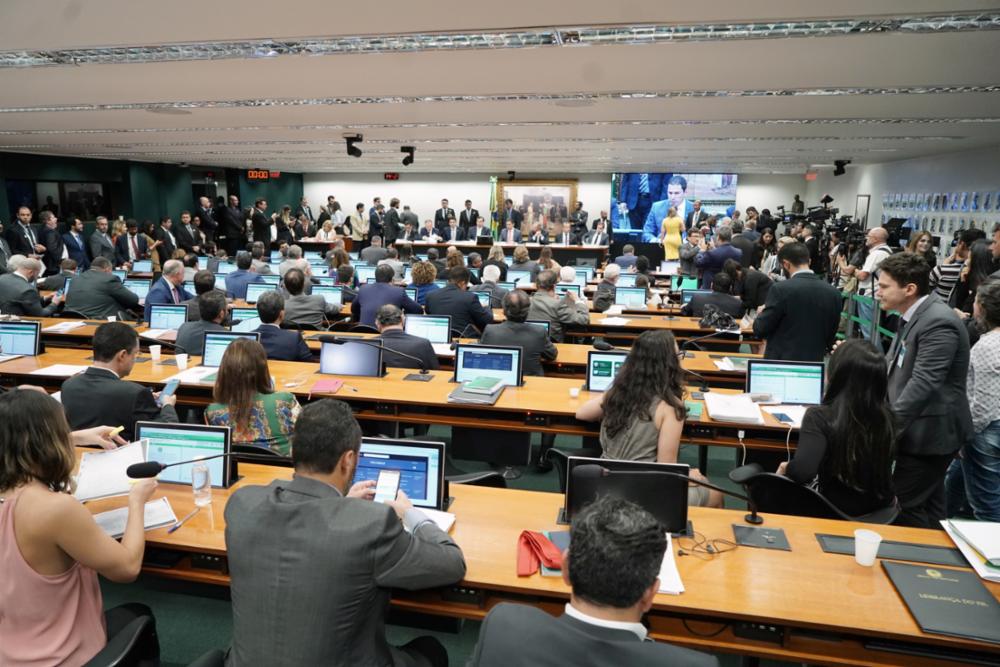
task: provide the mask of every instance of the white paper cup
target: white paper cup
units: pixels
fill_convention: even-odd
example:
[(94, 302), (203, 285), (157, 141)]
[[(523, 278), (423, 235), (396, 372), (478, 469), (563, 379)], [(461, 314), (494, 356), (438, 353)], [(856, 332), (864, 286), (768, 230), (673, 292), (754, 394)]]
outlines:
[(569, 389), (569, 391), (570, 397), (574, 398), (578, 398), (580, 393), (580, 388), (576, 387), (573, 387)]
[(880, 535), (873, 531), (865, 529), (857, 529), (854, 534), (855, 536), (855, 560), (860, 565), (869, 567), (874, 565), (880, 544), (882, 539)]
[(117, 320), (117, 316), (115, 315), (109, 315), (111, 316), (107, 316), (107, 321), (110, 322), (116, 322)]
[(162, 349), (162, 345), (150, 345), (149, 348), (151, 358), (154, 363), (160, 361)]
[(177, 366), (179, 370), (187, 370), (189, 355), (184, 353), (175, 355), (175, 361)]

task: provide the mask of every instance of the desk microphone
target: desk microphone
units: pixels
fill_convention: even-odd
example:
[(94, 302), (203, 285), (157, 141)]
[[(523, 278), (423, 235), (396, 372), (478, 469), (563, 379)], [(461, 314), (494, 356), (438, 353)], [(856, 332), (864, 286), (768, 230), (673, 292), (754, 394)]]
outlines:
[(698, 349), (702, 349), (696, 344), (699, 342), (711, 338), (717, 337), (724, 334), (738, 334), (741, 332), (737, 330), (730, 331), (722, 330), (716, 330), (711, 333), (693, 338), (681, 343), (680, 350), (685, 353), (689, 346), (693, 346)]
[(238, 453), (232, 452), (194, 459), (164, 464), (156, 461), (149, 461), (141, 463), (133, 464), (127, 467), (126, 474), (129, 478), (136, 479), (151, 478), (155, 477), (163, 470), (169, 467), (180, 465), (191, 464), (223, 457), (235, 456)]
[(638, 471), (628, 470), (614, 471), (596, 464), (588, 464), (575, 467), (573, 471), (573, 477), (588, 480), (593, 480), (614, 475), (655, 475), (682, 479), (699, 486), (718, 491), (723, 494), (747, 502), (751, 512), (745, 515), (744, 520), (748, 523), (754, 525), (761, 525), (765, 521), (758, 514), (756, 503), (749, 497), (689, 476), (669, 471)]
[(602, 351), (610, 351), (616, 349), (613, 345), (609, 343), (601, 337), (595, 337), (593, 341), (592, 346), (596, 349)]
[(692, 375), (700, 381), (700, 385), (699, 389), (703, 392), (707, 392), (711, 390), (710, 389), (707, 380), (704, 376), (699, 373), (689, 369), (685, 368), (681, 364), (681, 370), (686, 373)]
[(336, 345), (342, 345), (346, 343), (358, 343), (377, 348), (385, 352), (390, 352), (419, 363), (420, 375), (426, 375), (429, 371), (424, 361), (417, 357), (385, 346), (381, 343), (372, 340), (359, 338), (341, 338), (330, 335), (317, 337), (321, 343), (328, 343)]

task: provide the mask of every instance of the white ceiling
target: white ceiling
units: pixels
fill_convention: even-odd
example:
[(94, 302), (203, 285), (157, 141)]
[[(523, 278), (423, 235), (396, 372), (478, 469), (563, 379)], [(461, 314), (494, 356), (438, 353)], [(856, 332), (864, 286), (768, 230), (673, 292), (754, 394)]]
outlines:
[[(810, 166), (851, 158), (856, 163), (882, 162), (1000, 144), (1000, 31), (860, 34), (846, 36), (339, 55), (0, 69), (0, 150), (289, 171), (374, 172), (401, 170), (399, 145), (416, 145), (416, 162), (409, 170), (425, 172), (593, 172), (662, 170), (800, 173)], [(231, 0), (198, 3), (137, 3), (132, 0), (2, 1), (0, 9), (0, 51), (35, 51), (252, 39), (474, 32), (550, 27), (654, 24), (694, 24), (935, 15), (1000, 9), (1000, 3), (965, 0), (880, 0), (875, 14), (870, 1), (771, 0), (678, 2), (513, 0), (503, 3), (385, 1), (375, 4), (293, 0), (277, 3), (238, 3)], [(684, 97), (688, 92), (855, 89), (913, 90), (898, 94)], [(166, 104), (198, 102), (192, 109), (9, 111), (20, 108)], [(263, 99), (282, 102), (330, 97), (328, 103), (291, 106), (232, 107), (218, 104)], [(347, 157), (342, 136), (355, 130), (364, 134), (362, 159)], [(473, 100), (374, 102), (355, 98), (475, 96)], [(939, 87), (997, 87), (998, 92), (916, 92), (912, 89)], [(661, 93), (656, 99), (621, 99), (607, 93)], [(483, 99), (510, 95), (529, 96), (519, 100)], [(530, 99), (537, 95), (586, 99)]]

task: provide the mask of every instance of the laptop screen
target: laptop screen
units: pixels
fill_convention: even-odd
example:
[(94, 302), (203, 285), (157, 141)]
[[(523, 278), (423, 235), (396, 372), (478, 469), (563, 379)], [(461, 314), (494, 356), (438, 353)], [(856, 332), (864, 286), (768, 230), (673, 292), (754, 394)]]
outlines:
[(127, 278), (128, 272), (123, 269), (116, 269), (112, 271), (113, 275), (119, 279), (123, 283)]
[(617, 287), (615, 291), (615, 304), (633, 307), (645, 306), (646, 298), (646, 292), (645, 288), (625, 287)]
[(590, 350), (588, 354), (587, 377), (587, 390), (601, 392), (606, 391), (611, 385), (615, 377), (626, 360), (627, 352), (621, 351), (596, 351)]
[(256, 303), (261, 295), (267, 292), (274, 291), (275, 287), (276, 286), (265, 283), (251, 283), (247, 285), (247, 289), (245, 301), (248, 303)]
[(382, 352), (379, 348), (358, 342), (345, 339), (344, 344), (337, 344), (324, 342), (321, 347), (320, 362), (320, 373), (327, 374), (372, 377), (380, 377), (382, 373)]
[(202, 357), (202, 366), (211, 367), (216, 367), (220, 366), (225, 352), (229, 345), (234, 341), (240, 338), (248, 338), (255, 341), (259, 341), (261, 335), (257, 332), (206, 332)]
[(140, 279), (132, 279), (126, 278), (123, 282), (123, 286), (141, 299), (147, 298), (146, 297), (151, 288), (151, 281)]
[(137, 273), (148, 273), (152, 272), (152, 260), (133, 260), (131, 267), (131, 271)]
[(507, 281), (503, 281), (501, 282), (497, 282), (497, 286), (506, 290), (509, 291), (516, 289), (517, 285), (513, 282)]
[(585, 283), (586, 282), (594, 278), (595, 273), (595, 269), (591, 267), (574, 267), (574, 271), (578, 278), (583, 278)]
[(637, 274), (625, 273), (621, 273), (616, 284), (618, 288), (619, 287), (634, 287), (636, 283)]
[(698, 278), (693, 276), (684, 276), (676, 275), (671, 278), (672, 284), (672, 288), (674, 291), (685, 290), (695, 290), (699, 288)]
[(343, 290), (342, 286), (314, 285), (312, 288), (312, 294), (323, 296), (328, 306), (340, 308), (342, 306)]
[(545, 332), (546, 336), (550, 336), (550, 330), (551, 324), (549, 321), (535, 320), (526, 320), (526, 323), (542, 328)]
[(15, 355), (36, 356), (39, 352), (40, 322), (0, 322), (0, 354), (9, 355)]
[(821, 404), (824, 386), (824, 366), (822, 362), (786, 362), (755, 359), (751, 359), (748, 364), (746, 391), (750, 393), (763, 393), (770, 394), (775, 402), (794, 405), (816, 405)]
[(530, 284), (532, 281), (531, 276), (531, 272), (522, 270), (509, 269), (507, 273), (507, 278), (509, 282), (513, 282), (517, 285), (524, 284)]
[(404, 329), (406, 333), (423, 338), (432, 343), (449, 343), (451, 339), (451, 316), (407, 315), (405, 319)]
[[(146, 460), (166, 464), (231, 452), (229, 427), (186, 424), (167, 424), (140, 421), (136, 423), (136, 439), (148, 439), (149, 443), (146, 453)], [(209, 469), (212, 486), (219, 488), (228, 487), (231, 483), (231, 473), (233, 466), (229, 465), (226, 458), (218, 458), (203, 462)], [(193, 463), (168, 467), (159, 473), (158, 480), (164, 482), (191, 485)]]
[(149, 327), (153, 329), (163, 329), (176, 330), (187, 321), (187, 307), (182, 305), (151, 305)]
[(326, 286), (336, 286), (336, 277), (332, 276), (313, 276), (312, 279), (316, 284)]
[(491, 294), (488, 292), (480, 291), (475, 292), (475, 293), (480, 304), (483, 308), (490, 309), (491, 307)]
[(415, 506), (433, 509), (443, 509), (444, 499), (444, 443), (385, 439), (367, 437), (362, 439), (353, 483), (377, 479), (381, 470), (399, 470), (401, 474), (399, 487), (409, 498)]
[(664, 274), (671, 275), (676, 275), (679, 269), (680, 264), (679, 260), (663, 260), (661, 262), (659, 272)]
[(261, 282), (272, 286), (280, 284), (280, 276), (276, 274), (266, 274), (264, 275), (260, 275)]
[(706, 295), (711, 294), (711, 290), (700, 290), (694, 289), (692, 290), (686, 289), (682, 291), (682, 304), (689, 304), (695, 295)]
[(464, 382), (483, 377), (499, 378), (506, 386), (517, 386), (521, 384), (522, 374), (522, 347), (505, 347), (481, 345), (466, 345), (458, 344), (456, 348), (456, 356), (454, 380), (458, 382)]
[(222, 262), (220, 261), (217, 267), (215, 272), (221, 274), (225, 275), (234, 271), (237, 270), (236, 265), (228, 262)]
[(240, 308), (239, 307), (231, 309), (231, 321), (236, 322), (251, 319), (258, 317), (258, 313), (256, 308)]
[(374, 279), (376, 270), (377, 267), (364, 265), (355, 265), (355, 274), (359, 284), (365, 284), (369, 278)]
[(405, 290), (407, 297), (413, 301), (417, 301), (417, 288), (406, 288)]
[(557, 283), (554, 287), (554, 291), (556, 296), (561, 298), (566, 292), (572, 292), (575, 296), (580, 297), (581, 295), (581, 286), (577, 284), (565, 283)]

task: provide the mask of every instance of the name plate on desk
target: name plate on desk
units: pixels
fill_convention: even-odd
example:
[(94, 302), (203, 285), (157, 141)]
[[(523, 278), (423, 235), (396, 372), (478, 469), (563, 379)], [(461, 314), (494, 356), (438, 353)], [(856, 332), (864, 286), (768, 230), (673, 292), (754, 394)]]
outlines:
[(1000, 604), (972, 571), (925, 567), (889, 561), (881, 561), (884, 569), (918, 624), (924, 632), (958, 637), (1000, 644)]

